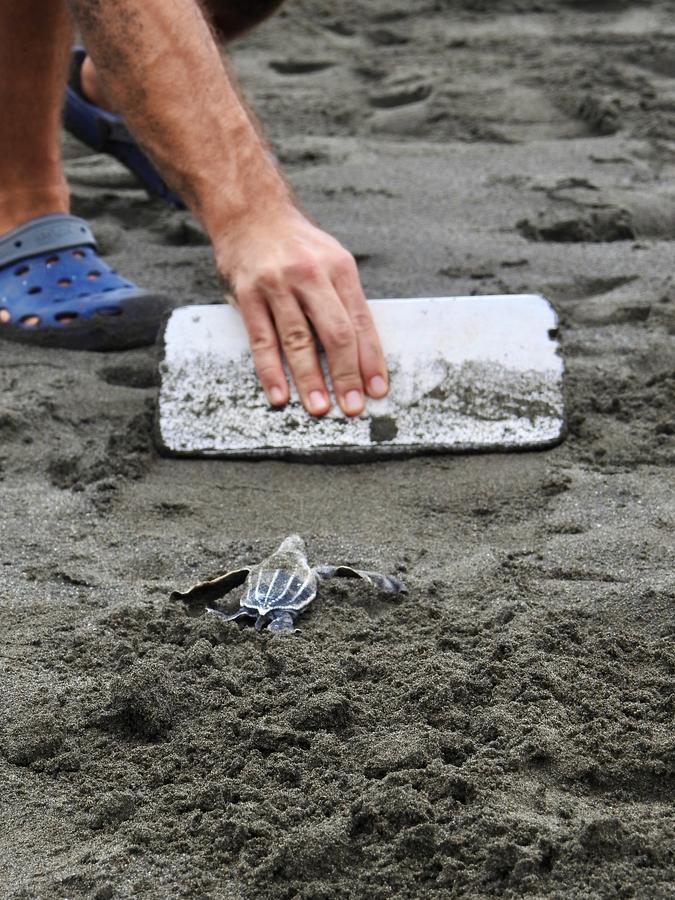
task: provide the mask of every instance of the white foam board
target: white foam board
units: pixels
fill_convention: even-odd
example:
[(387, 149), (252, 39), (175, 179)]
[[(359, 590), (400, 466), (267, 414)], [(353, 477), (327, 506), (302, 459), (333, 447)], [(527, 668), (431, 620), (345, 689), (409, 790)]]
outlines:
[(454, 452), (545, 448), (559, 442), (564, 434), (563, 361), (558, 340), (558, 320), (550, 302), (538, 294), (377, 300), (369, 301), (381, 337), (390, 373), (390, 394), (382, 400), (368, 400), (364, 415), (348, 420), (337, 407), (320, 420), (306, 414), (293, 388), (291, 401), (282, 411), (271, 410), (256, 377), (246, 333), (240, 314), (233, 307), (216, 305), (181, 307), (172, 313), (163, 335), (157, 430), (159, 448), (171, 455), (230, 457), (274, 457), (358, 459), (432, 451)]

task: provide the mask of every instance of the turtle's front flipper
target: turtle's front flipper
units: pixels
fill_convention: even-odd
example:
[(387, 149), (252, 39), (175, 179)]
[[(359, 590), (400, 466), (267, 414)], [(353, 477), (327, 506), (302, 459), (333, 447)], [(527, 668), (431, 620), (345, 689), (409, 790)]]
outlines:
[(200, 606), (214, 601), (221, 598), (234, 588), (244, 583), (250, 571), (249, 567), (238, 570), (234, 570), (212, 580), (199, 583), (185, 592), (174, 591), (170, 596), (170, 600), (182, 600), (190, 606)]
[(320, 581), (324, 581), (334, 577), (359, 578), (366, 581), (384, 592), (393, 593), (407, 593), (407, 588), (405, 584), (399, 580), (391, 576), (387, 576), (380, 573), (369, 571), (359, 570), (346, 566), (333, 566), (326, 565), (316, 567), (315, 572)]

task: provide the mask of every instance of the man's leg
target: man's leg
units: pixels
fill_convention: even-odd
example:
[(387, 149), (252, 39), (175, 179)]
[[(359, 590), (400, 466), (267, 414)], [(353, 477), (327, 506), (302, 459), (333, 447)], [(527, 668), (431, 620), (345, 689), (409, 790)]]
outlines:
[[(224, 46), (246, 33), (272, 15), (283, 5), (284, 0), (201, 0), (201, 4), (220, 44)], [(82, 89), (88, 100), (105, 109), (111, 111), (112, 105), (107, 97), (98, 77), (93, 61), (88, 56), (82, 65), (81, 76)]]
[(69, 195), (60, 159), (60, 119), (69, 50), (72, 38), (70, 19), (65, 3), (60, 0), (0, 0), (0, 108), (2, 112), (2, 124), (0, 128), (0, 235), (39, 215), (69, 211)]
[(65, 0), (0, 0), (0, 240), (3, 246), (0, 267), (0, 338), (77, 349), (123, 349), (153, 342), (162, 319), (173, 303), (170, 299), (148, 293), (124, 280), (98, 258), (85, 224), (69, 216), (69, 193), (61, 160), (61, 114), (73, 35), (72, 20)]

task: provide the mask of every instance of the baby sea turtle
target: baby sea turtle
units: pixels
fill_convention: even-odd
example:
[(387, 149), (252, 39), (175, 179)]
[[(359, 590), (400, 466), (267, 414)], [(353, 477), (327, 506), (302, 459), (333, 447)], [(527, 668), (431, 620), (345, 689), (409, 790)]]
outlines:
[[(259, 631), (266, 625), (273, 632), (293, 632), (296, 618), (314, 601), (320, 583), (332, 577), (360, 578), (386, 592), (393, 593), (407, 593), (405, 585), (397, 579), (374, 572), (358, 570), (350, 567), (325, 565), (312, 568), (308, 563), (303, 539), (296, 534), (285, 539), (274, 553), (258, 565), (228, 572), (212, 580), (199, 583), (186, 592), (172, 592), (171, 599), (180, 599), (191, 605), (205, 605), (209, 611), (230, 621), (244, 616), (255, 618), (255, 628)], [(227, 614), (208, 605), (246, 581), (246, 590), (240, 601), (240, 609), (233, 614)]]

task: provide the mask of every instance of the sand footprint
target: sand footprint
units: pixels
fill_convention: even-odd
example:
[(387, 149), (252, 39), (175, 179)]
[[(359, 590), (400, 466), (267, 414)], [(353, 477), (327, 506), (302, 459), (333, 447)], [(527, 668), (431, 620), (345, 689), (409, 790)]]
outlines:
[(547, 214), (542, 214), (534, 221), (527, 219), (520, 220), (516, 226), (521, 235), (532, 242), (565, 243), (599, 243), (634, 240), (636, 236), (630, 214), (626, 209), (610, 208), (592, 212), (587, 215), (573, 215), (563, 218), (553, 217)]
[(158, 375), (156, 367), (152, 362), (134, 364), (123, 364), (106, 366), (98, 370), (97, 375), (101, 380), (110, 385), (138, 389), (147, 389), (155, 387), (158, 383)]
[(378, 47), (391, 47), (400, 46), (409, 43), (410, 38), (398, 30), (380, 27), (371, 29), (367, 32), (368, 41)]
[(424, 82), (415, 84), (403, 85), (374, 93), (370, 95), (369, 100), (370, 105), (377, 109), (391, 109), (409, 105), (419, 103), (429, 98), (432, 92), (432, 86)]
[(269, 67), (278, 74), (289, 76), (298, 75), (312, 74), (324, 71), (337, 65), (333, 60), (310, 60), (312, 59), (300, 60), (296, 59), (294, 60), (273, 60), (269, 62)]

